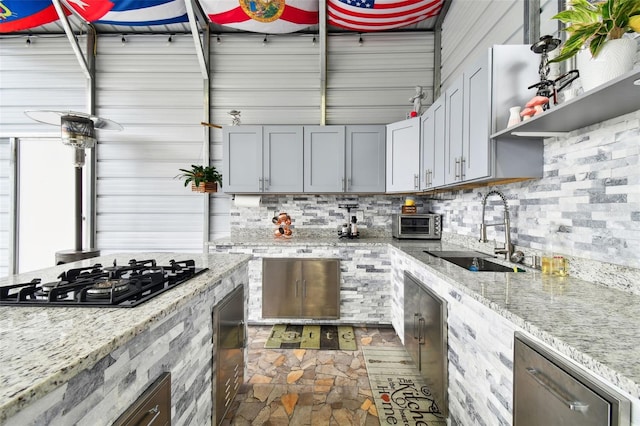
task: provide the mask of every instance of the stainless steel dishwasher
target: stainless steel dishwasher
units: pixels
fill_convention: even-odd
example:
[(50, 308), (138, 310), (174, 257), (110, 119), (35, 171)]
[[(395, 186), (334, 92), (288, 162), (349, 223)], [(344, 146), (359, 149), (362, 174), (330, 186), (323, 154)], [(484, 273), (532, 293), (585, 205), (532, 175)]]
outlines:
[(337, 319), (340, 315), (340, 260), (329, 258), (263, 258), (262, 313), (263, 318)]
[(514, 426), (530, 426), (551, 425), (574, 426), (630, 426), (630, 401), (622, 395), (592, 375), (572, 365), (558, 354), (521, 333), (516, 331), (514, 349), (514, 399), (513, 422)]

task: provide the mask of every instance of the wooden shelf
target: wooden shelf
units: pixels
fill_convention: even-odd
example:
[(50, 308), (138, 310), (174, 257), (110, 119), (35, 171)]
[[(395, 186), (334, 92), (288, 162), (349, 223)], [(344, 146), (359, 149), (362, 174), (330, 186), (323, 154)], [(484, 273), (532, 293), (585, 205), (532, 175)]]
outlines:
[(598, 87), (582, 94), (524, 122), (495, 133), (490, 138), (495, 139), (520, 137), (525, 138), (540, 138), (556, 136), (619, 116), (635, 111), (640, 109), (640, 69), (633, 70)]

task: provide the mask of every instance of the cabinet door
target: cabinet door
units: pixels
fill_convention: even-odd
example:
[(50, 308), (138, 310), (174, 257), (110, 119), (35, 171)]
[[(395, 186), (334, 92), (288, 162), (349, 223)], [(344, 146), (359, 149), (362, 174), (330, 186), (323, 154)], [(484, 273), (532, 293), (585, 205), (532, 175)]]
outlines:
[(334, 319), (339, 318), (340, 266), (340, 261), (336, 259), (306, 259), (300, 261), (302, 265), (301, 269), (302, 271), (302, 318), (325, 319)]
[(421, 156), (422, 162), (421, 166), (420, 187), (424, 190), (435, 188), (444, 184), (444, 163), (445, 159), (444, 155), (445, 143), (445, 112), (444, 97), (439, 97), (421, 117)]
[(346, 184), (345, 175), (345, 126), (304, 126), (304, 191), (320, 193), (325, 192), (343, 192)]
[(405, 272), (404, 281), (404, 344), (407, 351), (417, 366), (420, 365), (418, 337), (418, 321), (421, 316), (420, 307), (420, 287), (416, 280), (410, 275)]
[(301, 296), (302, 292), (301, 269), (301, 265), (299, 260), (286, 258), (263, 258), (262, 309), (262, 318), (299, 318), (301, 315)]
[(462, 159), (463, 111), (464, 102), (463, 91), (463, 78), (461, 76), (445, 91), (446, 126), (445, 145), (445, 184), (460, 182), (462, 179), (461, 168)]
[(294, 193), (303, 191), (303, 126), (264, 126), (263, 131), (263, 192), (279, 192)]
[(420, 309), (421, 317), (418, 322), (419, 350), (420, 357), (419, 368), (422, 376), (432, 391), (440, 411), (446, 415), (447, 411), (447, 393), (448, 389), (447, 372), (448, 347), (447, 342), (447, 324), (446, 301), (427, 287), (421, 287), (420, 292)]
[(387, 192), (396, 192), (415, 191), (419, 189), (420, 157), (420, 118), (416, 117), (387, 125), (387, 133), (386, 172), (387, 176), (386, 181), (386, 188)]
[(224, 126), (223, 131), (223, 173), (224, 191), (228, 193), (239, 193), (246, 192), (253, 193), (261, 191), (262, 168), (262, 126)]
[(463, 73), (464, 82), (464, 110), (462, 128), (463, 132), (462, 147), (462, 180), (471, 180), (485, 177), (490, 175), (490, 142), (489, 138), (490, 132), (491, 111), (489, 58), (486, 53), (479, 58), (481, 59)]
[(384, 192), (386, 175), (385, 172), (385, 126), (381, 126), (364, 125), (362, 126), (346, 126), (346, 177), (347, 175), (346, 188), (346, 192)]

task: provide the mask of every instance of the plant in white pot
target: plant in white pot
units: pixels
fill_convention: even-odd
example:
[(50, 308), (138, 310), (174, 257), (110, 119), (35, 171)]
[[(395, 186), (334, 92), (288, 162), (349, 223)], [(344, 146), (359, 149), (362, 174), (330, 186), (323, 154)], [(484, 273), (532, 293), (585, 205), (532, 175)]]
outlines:
[(578, 53), (578, 65), (584, 92), (589, 90), (632, 69), (638, 46), (635, 39), (623, 36), (631, 32), (640, 32), (640, 0), (605, 0), (592, 3), (586, 0), (571, 0), (570, 8), (555, 15), (552, 19), (557, 19), (566, 24), (565, 30), (569, 35), (558, 56), (550, 61), (555, 62), (565, 61)]

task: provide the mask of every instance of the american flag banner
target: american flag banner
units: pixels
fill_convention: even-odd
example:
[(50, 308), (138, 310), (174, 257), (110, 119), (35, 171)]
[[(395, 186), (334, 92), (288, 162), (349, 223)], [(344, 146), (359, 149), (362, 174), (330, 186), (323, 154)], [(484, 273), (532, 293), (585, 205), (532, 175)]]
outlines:
[(372, 32), (393, 29), (403, 27), (437, 15), (442, 8), (443, 0), (327, 0), (327, 9), (328, 21), (330, 25), (361, 32)]
[(203, 9), (213, 23), (247, 31), (272, 34), (290, 33), (301, 30), (311, 25), (318, 24), (319, 14), (319, 0), (199, 0)]

